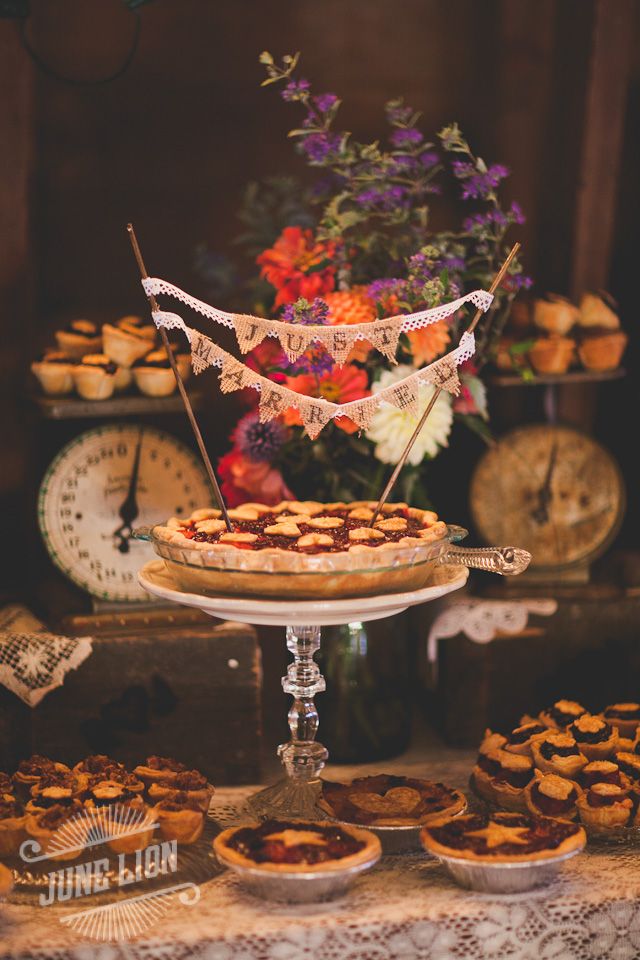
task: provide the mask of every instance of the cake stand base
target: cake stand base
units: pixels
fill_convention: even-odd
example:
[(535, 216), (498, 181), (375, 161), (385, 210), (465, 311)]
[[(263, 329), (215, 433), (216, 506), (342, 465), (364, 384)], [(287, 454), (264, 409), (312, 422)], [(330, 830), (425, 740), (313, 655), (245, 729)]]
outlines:
[(296, 780), (287, 776), (282, 778), (272, 785), (254, 793), (247, 801), (246, 807), (249, 813), (257, 819), (293, 819), (316, 820), (328, 819), (329, 815), (318, 803), (321, 795), (322, 783), (320, 777), (307, 781)]

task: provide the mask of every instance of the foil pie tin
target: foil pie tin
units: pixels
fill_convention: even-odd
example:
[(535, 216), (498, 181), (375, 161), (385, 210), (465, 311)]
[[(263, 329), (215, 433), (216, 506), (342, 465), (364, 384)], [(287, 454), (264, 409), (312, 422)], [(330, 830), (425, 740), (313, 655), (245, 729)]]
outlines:
[(444, 865), (451, 876), (460, 886), (482, 893), (517, 894), (547, 884), (555, 878), (564, 862), (582, 852), (582, 847), (556, 856), (538, 860), (494, 863), (445, 855), (441, 853), (434, 854)]
[(266, 900), (290, 903), (310, 903), (331, 900), (345, 895), (358, 876), (375, 865), (380, 857), (379, 852), (369, 860), (340, 870), (319, 872), (284, 872), (270, 873), (266, 871), (225, 861), (224, 857), (218, 854), (220, 862), (236, 873), (242, 885), (252, 894)]

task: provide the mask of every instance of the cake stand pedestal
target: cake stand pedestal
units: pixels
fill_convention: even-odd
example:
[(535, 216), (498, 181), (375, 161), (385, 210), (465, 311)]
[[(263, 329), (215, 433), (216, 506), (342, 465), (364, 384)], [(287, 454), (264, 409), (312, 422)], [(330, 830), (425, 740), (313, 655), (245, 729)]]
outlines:
[(281, 780), (253, 795), (247, 803), (251, 811), (258, 818), (274, 817), (285, 818), (326, 819), (327, 815), (318, 804), (321, 788), (320, 774), (328, 758), (328, 750), (315, 739), (320, 721), (314, 699), (316, 694), (325, 690), (325, 680), (313, 658), (320, 646), (321, 627), (354, 621), (365, 622), (399, 614), (412, 606), (437, 599), (464, 586), (469, 572), (466, 566), (439, 566), (435, 568), (432, 583), (428, 586), (411, 592), (331, 600), (297, 600), (277, 601), (246, 597), (215, 597), (184, 592), (178, 589), (161, 559), (146, 564), (139, 574), (140, 585), (152, 595), (201, 610), (213, 617), (236, 620), (255, 625), (286, 625), (286, 644), (294, 659), (282, 680), (283, 690), (294, 698), (288, 716), (291, 739), (277, 749), (286, 774)]

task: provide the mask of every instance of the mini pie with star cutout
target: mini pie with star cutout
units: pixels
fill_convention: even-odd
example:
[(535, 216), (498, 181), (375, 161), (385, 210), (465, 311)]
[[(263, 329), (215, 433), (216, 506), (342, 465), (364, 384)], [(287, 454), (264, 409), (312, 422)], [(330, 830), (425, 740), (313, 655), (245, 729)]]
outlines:
[(555, 859), (574, 850), (582, 849), (586, 843), (586, 834), (582, 827), (572, 822), (509, 812), (499, 812), (494, 814), (478, 813), (468, 814), (436, 824), (425, 826), (421, 832), (421, 840), (426, 850), (431, 854), (489, 863), (529, 862)]

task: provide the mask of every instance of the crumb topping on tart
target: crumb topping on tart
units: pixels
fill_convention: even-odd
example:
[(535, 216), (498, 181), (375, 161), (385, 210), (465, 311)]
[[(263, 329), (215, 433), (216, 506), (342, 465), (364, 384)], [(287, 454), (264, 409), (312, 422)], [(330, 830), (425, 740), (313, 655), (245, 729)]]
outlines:
[(632, 720), (638, 720), (640, 723), (640, 704), (636, 703), (617, 703), (606, 708), (604, 712), (604, 716), (609, 719)]
[(623, 751), (615, 754), (615, 758), (619, 769), (633, 780), (640, 780), (640, 756), (634, 753)]
[(36, 813), (32, 816), (38, 827), (53, 831), (57, 830), (63, 823), (79, 813), (83, 807), (77, 802), (68, 806), (56, 805)]
[(79, 363), (79, 367), (89, 367), (102, 370), (109, 375), (114, 375), (119, 367), (104, 354), (88, 354), (90, 355), (85, 355)]
[(89, 339), (92, 339), (98, 336), (99, 332), (96, 324), (91, 321), (83, 319), (80, 319), (69, 322), (65, 328), (65, 332)]
[(269, 863), (280, 864), (316, 864), (333, 860), (341, 860), (364, 849), (366, 844), (338, 825), (314, 824), (291, 821), (268, 820), (256, 827), (248, 827), (237, 829), (227, 841), (227, 846), (257, 864)]
[(536, 736), (540, 734), (546, 734), (548, 728), (536, 721), (532, 721), (515, 728), (506, 738), (508, 744), (513, 745), (518, 745), (526, 743), (532, 736)]
[(551, 708), (544, 712), (560, 727), (565, 727), (580, 716), (588, 711), (578, 702), (562, 699), (553, 704)]
[(548, 774), (540, 779), (537, 785), (539, 791), (547, 797), (559, 800), (567, 800), (575, 790), (574, 784), (566, 779), (554, 774)]
[(547, 735), (539, 744), (538, 747), (541, 756), (550, 761), (553, 756), (565, 757), (570, 756), (579, 755), (579, 749), (575, 740), (570, 734), (560, 733)]
[(2, 798), (4, 799), (0, 799), (0, 821), (3, 820), (17, 818), (23, 816), (23, 810), (22, 805), (16, 800), (12, 798), (8, 799)]
[(229, 544), (246, 549), (258, 550), (274, 548), (307, 553), (344, 551), (361, 544), (373, 548), (402, 541), (417, 542), (421, 539), (438, 539), (446, 534), (446, 525), (431, 512), (410, 508), (405, 504), (385, 505), (383, 516), (372, 526), (368, 525), (374, 514), (370, 506), (339, 503), (326, 505), (310, 502), (286, 501), (274, 507), (266, 507), (260, 504), (245, 504), (228, 512), (234, 524), (234, 532), (228, 532), (217, 511), (197, 510), (186, 520), (172, 518), (165, 528), (184, 540), (206, 545)]
[(152, 755), (146, 759), (145, 766), (152, 770), (159, 771), (167, 770), (179, 773), (186, 770), (186, 766), (173, 758)]
[(576, 741), (587, 743), (599, 743), (608, 740), (612, 734), (612, 729), (610, 725), (600, 717), (588, 714), (583, 714), (569, 727), (569, 731), (573, 736)]
[(462, 816), (424, 829), (423, 833), (435, 840), (439, 848), (459, 856), (471, 855), (480, 858), (526, 859), (541, 854), (553, 854), (568, 839), (583, 835), (582, 829), (577, 825), (566, 821), (535, 817), (518, 813), (501, 813), (487, 814), (478, 813)]
[(622, 787), (614, 783), (602, 782), (597, 782), (590, 787), (587, 796), (588, 803), (592, 806), (608, 806), (618, 802), (623, 802), (627, 799), (630, 806), (631, 802), (627, 797), (627, 791)]
[(153, 350), (141, 358), (137, 359), (133, 364), (134, 369), (146, 368), (159, 369), (170, 369), (171, 365), (165, 350)]

